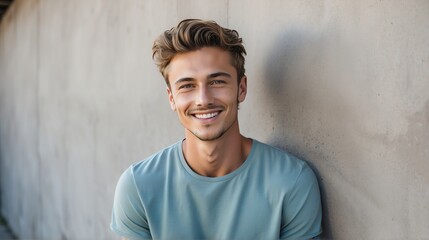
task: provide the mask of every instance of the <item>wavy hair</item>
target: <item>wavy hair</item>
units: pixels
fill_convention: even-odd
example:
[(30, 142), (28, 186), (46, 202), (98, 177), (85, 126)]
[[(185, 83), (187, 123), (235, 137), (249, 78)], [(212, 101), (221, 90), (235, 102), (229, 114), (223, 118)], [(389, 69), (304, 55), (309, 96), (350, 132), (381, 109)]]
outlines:
[(237, 31), (221, 27), (215, 21), (207, 21), (199, 19), (185, 19), (176, 26), (166, 31), (155, 40), (152, 49), (152, 57), (156, 65), (157, 65), (167, 84), (169, 87), (168, 76), (168, 66), (175, 55), (180, 53), (184, 53), (200, 49), (204, 47), (217, 47), (230, 53), (232, 61), (231, 63), (237, 71), (238, 81), (245, 75), (245, 69), (244, 67), (246, 51), (243, 45), (242, 38), (240, 38)]

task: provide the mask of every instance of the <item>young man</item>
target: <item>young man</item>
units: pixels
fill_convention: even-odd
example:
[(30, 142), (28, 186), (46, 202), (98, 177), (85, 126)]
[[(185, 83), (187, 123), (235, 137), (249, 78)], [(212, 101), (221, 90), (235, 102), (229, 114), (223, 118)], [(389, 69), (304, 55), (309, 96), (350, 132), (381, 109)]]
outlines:
[(174, 28), (165, 32), (154, 42), (153, 57), (167, 83), (167, 91), (171, 109), (177, 112), (178, 117), (185, 130), (185, 138), (140, 162), (134, 164), (125, 171), (119, 180), (115, 194), (111, 226), (112, 230), (123, 237), (132, 239), (309, 239), (321, 234), (321, 210), (319, 190), (316, 178), (306, 163), (278, 149), (241, 135), (237, 116), (239, 103), (244, 102), (247, 92), (247, 79), (245, 75), (244, 62), (245, 49), (237, 32), (222, 27), (211, 21), (189, 19), (181, 22)]

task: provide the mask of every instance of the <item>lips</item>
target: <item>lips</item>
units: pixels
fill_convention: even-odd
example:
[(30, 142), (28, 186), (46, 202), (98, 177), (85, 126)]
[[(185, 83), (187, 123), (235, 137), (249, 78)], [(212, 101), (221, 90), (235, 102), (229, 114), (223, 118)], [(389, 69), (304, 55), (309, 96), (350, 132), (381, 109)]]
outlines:
[(194, 114), (192, 115), (199, 119), (208, 119), (216, 117), (218, 115), (219, 115), (220, 112), (213, 112), (209, 113), (199, 114)]

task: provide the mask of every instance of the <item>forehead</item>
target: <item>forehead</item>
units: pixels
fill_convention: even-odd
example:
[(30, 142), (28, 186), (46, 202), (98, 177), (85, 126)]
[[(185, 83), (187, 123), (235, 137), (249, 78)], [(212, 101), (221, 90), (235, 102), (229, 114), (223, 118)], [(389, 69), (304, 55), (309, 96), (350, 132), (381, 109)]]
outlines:
[(218, 48), (212, 47), (205, 47), (198, 50), (193, 51), (184, 53), (177, 54), (171, 61), (168, 68), (168, 77), (170, 81), (174, 81), (175, 79), (184, 78), (182, 77), (206, 76), (214, 72), (219, 71), (229, 72), (232, 76), (236, 76), (236, 72), (231, 60), (231, 54), (228, 52)]

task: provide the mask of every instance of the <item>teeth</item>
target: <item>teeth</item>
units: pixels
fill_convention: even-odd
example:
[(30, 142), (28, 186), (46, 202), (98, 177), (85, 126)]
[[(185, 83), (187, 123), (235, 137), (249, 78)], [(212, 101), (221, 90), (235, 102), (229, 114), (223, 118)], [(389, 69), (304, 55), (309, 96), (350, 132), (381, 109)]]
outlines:
[(218, 112), (213, 112), (215, 113), (200, 114), (195, 114), (196, 117), (200, 119), (205, 119), (212, 118), (218, 115)]

